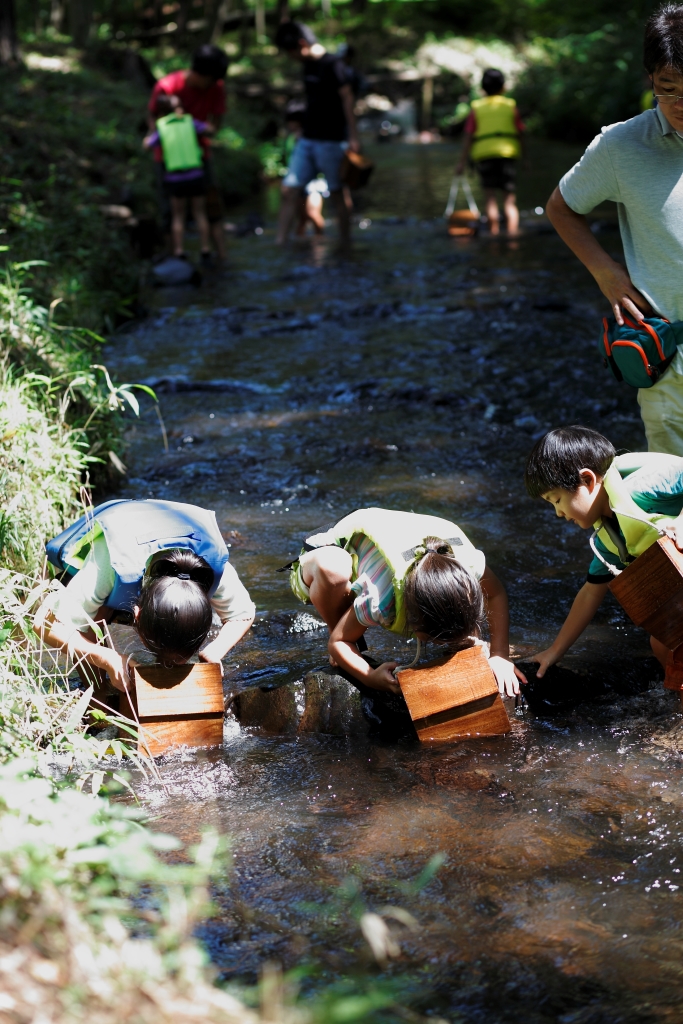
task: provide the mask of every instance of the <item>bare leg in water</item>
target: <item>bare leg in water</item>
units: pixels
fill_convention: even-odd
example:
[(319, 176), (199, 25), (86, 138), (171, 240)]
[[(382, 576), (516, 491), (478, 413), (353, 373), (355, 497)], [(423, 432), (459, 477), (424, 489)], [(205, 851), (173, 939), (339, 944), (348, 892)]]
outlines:
[(281, 202), (276, 239), (276, 244), (281, 245), (285, 244), (295, 222), (300, 218), (305, 201), (303, 189), (282, 186), (281, 195)]

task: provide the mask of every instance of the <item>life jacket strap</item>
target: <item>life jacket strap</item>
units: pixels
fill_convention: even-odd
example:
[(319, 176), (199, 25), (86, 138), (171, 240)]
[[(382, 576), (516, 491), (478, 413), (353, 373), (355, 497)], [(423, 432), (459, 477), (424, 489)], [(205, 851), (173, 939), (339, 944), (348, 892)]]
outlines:
[(618, 569), (612, 564), (607, 561), (598, 550), (595, 542), (595, 538), (597, 535), (597, 530), (594, 530), (589, 540), (591, 548), (594, 554), (613, 576), (619, 576), (623, 570)]

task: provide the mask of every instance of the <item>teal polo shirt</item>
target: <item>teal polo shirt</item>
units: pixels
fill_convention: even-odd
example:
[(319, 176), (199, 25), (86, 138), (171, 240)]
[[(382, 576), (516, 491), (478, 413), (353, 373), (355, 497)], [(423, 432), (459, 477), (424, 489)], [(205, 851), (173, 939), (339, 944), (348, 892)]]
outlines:
[[(677, 517), (683, 509), (683, 458), (660, 453), (633, 453), (627, 467), (620, 466), (620, 472), (632, 499), (645, 512)], [(588, 569), (587, 581), (596, 584), (609, 583), (614, 577), (596, 555), (594, 556)], [(593, 543), (605, 560), (619, 569), (626, 568), (616, 554), (606, 548), (596, 536)], [(613, 516), (611, 523), (624, 541), (623, 534), (619, 528), (617, 518)]]
[[(673, 321), (683, 320), (683, 146), (683, 138), (669, 125), (658, 108), (646, 111), (627, 121), (605, 127), (589, 145), (580, 161), (561, 179), (559, 187), (565, 201), (577, 214), (586, 214), (606, 199), (617, 203), (620, 230), (628, 272), (633, 283), (661, 316)], [(680, 347), (673, 365), (677, 372), (683, 373), (683, 355)]]

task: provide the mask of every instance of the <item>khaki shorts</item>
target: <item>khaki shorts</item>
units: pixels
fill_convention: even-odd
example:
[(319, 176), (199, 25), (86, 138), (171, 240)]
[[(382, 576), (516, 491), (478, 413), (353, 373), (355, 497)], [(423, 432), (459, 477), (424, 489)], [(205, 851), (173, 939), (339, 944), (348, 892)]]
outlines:
[(683, 457), (683, 376), (671, 366), (658, 383), (650, 388), (638, 390), (638, 401), (647, 439), (649, 451), (665, 453)]
[(290, 571), (290, 587), (295, 596), (304, 604), (311, 604), (309, 589), (303, 581), (301, 564), (298, 560), (292, 567)]

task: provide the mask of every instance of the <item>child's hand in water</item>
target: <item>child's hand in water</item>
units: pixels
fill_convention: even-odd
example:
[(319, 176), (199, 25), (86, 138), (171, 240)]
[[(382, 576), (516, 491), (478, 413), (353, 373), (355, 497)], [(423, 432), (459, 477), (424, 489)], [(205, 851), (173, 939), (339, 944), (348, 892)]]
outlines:
[(513, 696), (519, 693), (519, 681), (526, 683), (526, 677), (516, 667), (512, 662), (501, 656), (492, 656), (489, 660), (490, 666), (494, 673), (501, 695), (506, 696)]
[(529, 660), (538, 663), (538, 669), (536, 674), (537, 678), (542, 678), (549, 667), (556, 663), (559, 659), (560, 655), (552, 650), (552, 648), (547, 649), (530, 656)]
[(398, 664), (397, 662), (384, 663), (372, 670), (368, 676), (363, 680), (367, 686), (374, 689), (398, 693), (400, 692), (400, 687), (393, 673)]

